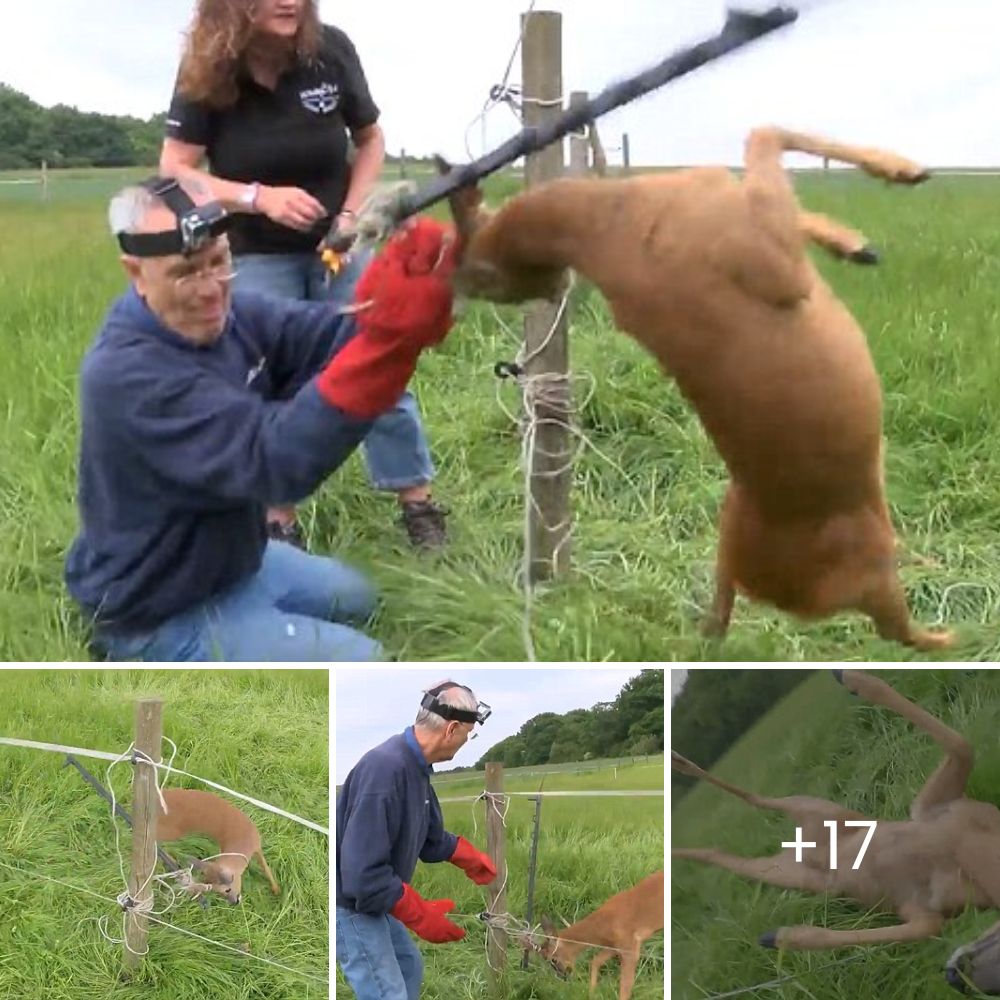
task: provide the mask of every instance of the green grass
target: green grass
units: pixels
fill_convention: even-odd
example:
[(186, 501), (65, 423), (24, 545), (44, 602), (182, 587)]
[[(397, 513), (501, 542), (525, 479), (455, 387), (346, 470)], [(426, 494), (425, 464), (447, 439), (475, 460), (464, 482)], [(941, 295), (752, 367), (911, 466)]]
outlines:
[[(535, 920), (547, 913), (559, 927), (560, 917), (571, 923), (588, 914), (606, 899), (663, 866), (663, 800), (658, 797), (633, 798), (548, 798), (542, 804), (535, 896)], [(468, 931), (463, 941), (443, 946), (418, 942), (427, 968), (421, 1000), (485, 1000), (489, 996), (483, 927), (474, 916), (486, 908), (486, 894), (451, 864), (418, 865), (413, 887), (427, 898), (451, 898), (456, 904), (457, 922)], [(571, 979), (563, 982), (535, 957), (524, 972), (520, 967), (520, 951), (509, 949), (506, 1000), (586, 1000), (589, 989), (589, 952), (582, 956)], [(526, 916), (528, 863), (534, 812), (532, 799), (512, 797), (506, 819), (507, 911), (518, 919)], [(611, 767), (583, 774), (553, 772), (544, 776), (543, 790), (663, 789), (663, 757), (619, 767), (616, 778)], [(659, 1000), (664, 997), (663, 937), (658, 933), (645, 943), (632, 1000)], [(483, 803), (442, 803), (446, 827), (483, 849), (486, 844)], [(436, 782), (440, 799), (481, 793), (485, 784), (481, 774)], [(542, 778), (512, 769), (504, 773), (504, 791), (537, 791)], [(596, 1000), (617, 998), (618, 963), (613, 961), (603, 969)], [(338, 986), (347, 987), (338, 969)]]
[[(315, 1000), (327, 997), (328, 987), (153, 924), (149, 935), (150, 952), (140, 977), (128, 985), (118, 982), (123, 947), (105, 941), (95, 920), (107, 914), (111, 936), (121, 937), (121, 913), (113, 899), (123, 889), (109, 807), (57, 753), (0, 746), (0, 862), (98, 893), (112, 903), (0, 867), (0, 997), (23, 1000)], [(126, 750), (133, 738), (133, 700), (152, 693), (164, 699), (164, 733), (178, 744), (177, 766), (327, 826), (328, 814), (328, 675), (326, 671), (121, 670), (0, 671), (0, 735), (116, 752)], [(329, 966), (328, 893), (329, 879), (328, 840), (323, 835), (250, 805), (238, 803), (258, 825), (265, 855), (283, 891), (275, 898), (255, 863), (244, 878), (242, 906), (230, 907), (216, 895), (206, 911), (187, 900), (160, 919), (231, 947), (249, 946), (250, 952), (326, 980)], [(113, 772), (116, 793), (127, 808), (131, 802), (129, 765), (118, 765)], [(180, 841), (178, 852), (214, 853), (210, 841)], [(103, 782), (106, 762), (81, 758), (82, 764)], [(122, 823), (121, 843), (128, 864), (131, 839)], [(205, 787), (174, 775), (167, 786)]]
[[(672, 864), (671, 967), (673, 1000), (699, 1000), (789, 976), (793, 979), (776, 989), (747, 989), (746, 1000), (853, 1000), (872, 997), (946, 999), (955, 995), (941, 974), (947, 957), (959, 944), (971, 941), (996, 921), (995, 914), (970, 911), (947, 922), (941, 935), (925, 942), (825, 952), (778, 952), (759, 947), (758, 936), (783, 925), (813, 924), (832, 929), (860, 929), (897, 923), (892, 914), (870, 913), (853, 902), (756, 884), (729, 872), (679, 859)], [(881, 820), (905, 820), (911, 801), (942, 758), (931, 738), (891, 713), (853, 698), (824, 670), (795, 690), (732, 747), (711, 772), (750, 791), (772, 796), (809, 795), (830, 799)], [(1000, 756), (995, 745), (1000, 716), (1000, 673), (989, 670), (901, 669), (879, 673), (903, 694), (969, 738), (978, 759), (967, 789), (968, 797), (1000, 805)], [(721, 790), (700, 782), (672, 811), (671, 846), (715, 847), (749, 857), (777, 854), (781, 841), (793, 839), (794, 831), (782, 814), (756, 810)]]
[[(1000, 186), (994, 177), (941, 177), (915, 190), (892, 188), (847, 173), (797, 179), (802, 203), (863, 229), (885, 255), (879, 268), (858, 268), (816, 258), (866, 330), (885, 388), (888, 494), (898, 532), (908, 548), (937, 562), (938, 568), (907, 566), (902, 574), (916, 618), (958, 625), (964, 642), (957, 657), (990, 661), (1000, 655), (1000, 544), (995, 523), (1000, 500), (1000, 349), (997, 345), (1000, 238), (992, 216)], [(572, 578), (537, 592), (531, 619), (539, 659), (580, 660), (878, 660), (917, 655), (875, 638), (871, 624), (855, 615), (807, 626), (764, 608), (738, 604), (730, 635), (722, 645), (702, 641), (696, 626), (712, 590), (717, 514), (725, 472), (690, 408), (638, 345), (614, 330), (603, 301), (581, 286), (575, 294), (570, 338), (573, 369), (594, 376), (594, 393), (581, 401), (580, 426), (591, 442), (575, 465)], [(369, 489), (359, 455), (336, 473), (300, 512), (315, 551), (336, 553), (367, 568), (382, 591), (385, 604), (373, 630), (392, 656), (409, 660), (524, 660), (524, 599), (519, 587), (524, 506), (517, 431), (497, 403), (497, 393), (516, 411), (517, 390), (492, 376), (493, 364), (516, 355), (520, 311), (470, 307), (443, 347), (422, 359), (415, 383), (439, 472), (435, 494), (452, 508), (452, 545), (439, 560), (422, 559), (408, 551), (395, 521), (395, 500)], [(40, 203), (0, 201), (0, 343), (0, 519), (0, 656), (11, 659), (76, 659), (85, 655), (80, 628), (61, 583), (62, 559), (75, 531), (76, 379), (81, 356), (123, 280), (104, 221), (105, 200), (90, 196)], [(501, 176), (491, 188), (508, 192), (515, 181)]]

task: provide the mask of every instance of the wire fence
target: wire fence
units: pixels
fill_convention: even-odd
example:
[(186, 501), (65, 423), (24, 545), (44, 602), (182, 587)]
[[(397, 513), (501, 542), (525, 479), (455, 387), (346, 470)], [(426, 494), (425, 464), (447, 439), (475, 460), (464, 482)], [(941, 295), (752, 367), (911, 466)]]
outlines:
[[(160, 918), (176, 903), (177, 893), (164, 884), (171, 892), (170, 904), (162, 911), (152, 910), (152, 896), (143, 905), (129, 893), (124, 867), (124, 861), (119, 842), (119, 829), (115, 819), (115, 801), (109, 773), (116, 764), (128, 761), (134, 765), (145, 764), (155, 767), (165, 782), (171, 773), (183, 775), (312, 829), (329, 836), (327, 828), (272, 805), (181, 769), (152, 760), (136, 751), (133, 745), (119, 754), (104, 751), (10, 737), (0, 737), (0, 745), (85, 757), (109, 761), (108, 782), (111, 789), (111, 815), (115, 833), (115, 845), (122, 877), (127, 889), (115, 899), (42, 873), (14, 866), (0, 859), (0, 866), (23, 876), (53, 883), (98, 899), (121, 910), (124, 924), (130, 910), (140, 913), (145, 920), (247, 958), (278, 968), (302, 978), (326, 985), (329, 980), (201, 935)], [(106, 931), (107, 915), (96, 918), (103, 937), (113, 943), (128, 943), (111, 937)], [(171, 763), (176, 755), (176, 744)], [(163, 785), (158, 783), (158, 794)]]
[[(223, 785), (181, 769), (159, 762), (142, 760), (168, 774), (178, 774), (200, 782), (265, 810), (284, 817), (323, 834), (329, 837), (329, 828), (256, 798), (234, 790)], [(8, 737), (0, 737), (0, 744), (47, 751), (113, 761), (120, 759), (121, 755), (108, 752)], [(134, 754), (132, 762), (137, 762)]]

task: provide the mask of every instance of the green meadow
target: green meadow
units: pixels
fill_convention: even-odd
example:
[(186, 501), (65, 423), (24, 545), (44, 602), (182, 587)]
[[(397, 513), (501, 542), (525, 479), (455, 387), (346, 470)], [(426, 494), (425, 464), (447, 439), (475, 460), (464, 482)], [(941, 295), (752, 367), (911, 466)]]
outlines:
[[(904, 582), (917, 619), (956, 626), (963, 644), (948, 656), (989, 661), (1000, 656), (1000, 393), (1000, 305), (1000, 235), (993, 221), (1000, 181), (991, 177), (939, 177), (916, 189), (893, 188), (846, 171), (800, 175), (795, 181), (803, 204), (863, 230), (884, 255), (880, 267), (861, 268), (816, 256), (821, 268), (865, 328), (884, 385), (888, 497), (905, 551), (924, 557), (903, 567)], [(581, 378), (577, 400), (582, 449), (574, 468), (572, 571), (569, 578), (535, 592), (529, 625), (539, 660), (890, 660), (920, 656), (876, 638), (869, 622), (851, 614), (808, 626), (766, 609), (738, 603), (729, 637), (721, 644), (701, 640), (697, 623), (711, 596), (718, 509), (725, 471), (689, 406), (646, 354), (613, 327), (604, 301), (581, 283), (571, 299), (571, 367)], [(451, 508), (452, 543), (444, 555), (429, 560), (409, 552), (396, 520), (395, 499), (370, 489), (359, 455), (334, 474), (300, 513), (313, 551), (334, 553), (370, 571), (384, 598), (373, 631), (396, 659), (524, 660), (525, 597), (519, 585), (525, 509), (518, 429), (504, 410), (518, 411), (517, 389), (493, 376), (493, 365), (515, 357), (522, 317), (516, 308), (468, 307), (443, 347), (422, 359), (415, 383), (438, 469), (435, 496)], [(76, 530), (77, 376), (80, 358), (124, 281), (104, 218), (107, 197), (125, 175), (53, 178), (47, 203), (29, 186), (0, 187), (0, 460), (0, 657), (16, 660), (85, 658), (84, 631), (61, 583), (63, 556)], [(492, 201), (515, 188), (517, 180), (500, 176), (487, 188)]]

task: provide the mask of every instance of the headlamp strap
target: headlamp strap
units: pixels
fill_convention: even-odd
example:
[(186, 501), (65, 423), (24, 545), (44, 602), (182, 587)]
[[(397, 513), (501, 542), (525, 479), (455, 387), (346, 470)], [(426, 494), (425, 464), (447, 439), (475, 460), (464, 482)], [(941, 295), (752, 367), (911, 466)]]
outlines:
[(449, 721), (459, 721), (469, 723), (479, 722), (479, 712), (444, 704), (436, 697), (443, 691), (453, 687), (462, 687), (466, 690), (471, 690), (464, 686), (453, 683), (444, 683), (426, 692), (421, 702), (421, 707)]

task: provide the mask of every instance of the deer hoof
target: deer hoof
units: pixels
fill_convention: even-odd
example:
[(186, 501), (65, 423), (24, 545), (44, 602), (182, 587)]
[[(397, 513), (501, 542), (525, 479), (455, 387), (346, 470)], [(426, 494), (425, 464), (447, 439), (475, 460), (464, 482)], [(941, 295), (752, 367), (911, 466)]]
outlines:
[(773, 949), (777, 949), (777, 931), (769, 931), (759, 937), (759, 944), (763, 947)]
[(880, 258), (878, 253), (874, 247), (869, 244), (859, 249), (848, 254), (848, 259), (853, 263), (865, 265), (874, 265), (879, 263)]

